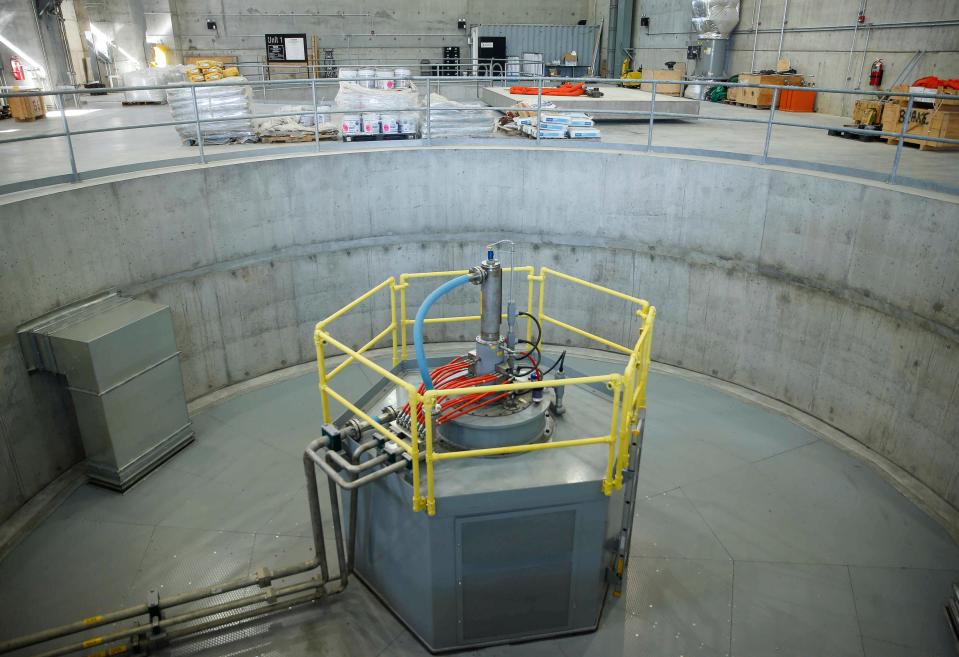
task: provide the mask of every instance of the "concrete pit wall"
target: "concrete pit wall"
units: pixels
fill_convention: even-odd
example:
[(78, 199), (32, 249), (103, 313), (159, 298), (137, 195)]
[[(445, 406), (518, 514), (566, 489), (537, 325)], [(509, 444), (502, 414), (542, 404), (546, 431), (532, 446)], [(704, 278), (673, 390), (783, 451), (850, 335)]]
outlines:
[[(959, 507), (959, 201), (835, 178), (731, 163), (607, 151), (451, 147), (358, 152), (255, 161), (161, 172), (4, 200), (0, 214), (0, 462), (0, 520), (82, 456), (67, 397), (50, 375), (25, 373), (14, 335), (16, 324), (108, 287), (172, 306), (189, 398), (277, 369), (315, 359), (311, 333), (315, 322), (382, 280), (400, 272), (462, 268), (479, 260), (487, 241), (510, 237), (520, 244), (518, 261), (548, 266), (644, 297), (659, 307), (653, 358), (746, 386), (822, 418), (903, 468), (951, 504)], [(604, 336), (624, 341), (635, 327), (619, 320), (626, 308), (560, 284), (549, 284), (547, 311)], [(390, 322), (386, 296), (336, 324), (337, 334), (356, 346)], [(438, 311), (464, 315), (475, 311), (475, 289), (462, 289)], [(463, 339), (474, 329), (450, 325), (435, 328), (433, 339)], [(427, 290), (426, 284), (410, 289), (411, 315)]]

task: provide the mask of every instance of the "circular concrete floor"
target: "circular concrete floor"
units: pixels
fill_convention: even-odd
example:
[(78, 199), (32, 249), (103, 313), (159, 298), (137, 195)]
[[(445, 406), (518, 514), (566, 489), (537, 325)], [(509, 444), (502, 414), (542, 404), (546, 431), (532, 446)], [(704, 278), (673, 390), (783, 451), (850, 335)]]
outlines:
[[(784, 417), (686, 377), (655, 371), (650, 378), (647, 428), (627, 589), (620, 599), (609, 598), (600, 629), (592, 634), (477, 651), (483, 655), (718, 656), (955, 656), (941, 607), (959, 573), (959, 549), (947, 533), (867, 466)], [(161, 596), (255, 570), (308, 559), (311, 547), (300, 456), (304, 445), (318, 433), (319, 415), (315, 372), (302, 366), (273, 377), (269, 383), (205, 406), (193, 416), (198, 440), (123, 496), (85, 484), (0, 563), (0, 638), (7, 638), (145, 600), (147, 590), (158, 587)], [(175, 645), (168, 654), (243, 655), (427, 655), (397, 620), (355, 579), (344, 594), (249, 626)], [(574, 369), (591, 374), (619, 369), (610, 356), (580, 352), (568, 359)], [(343, 391), (360, 393), (373, 381), (352, 367), (341, 376)]]

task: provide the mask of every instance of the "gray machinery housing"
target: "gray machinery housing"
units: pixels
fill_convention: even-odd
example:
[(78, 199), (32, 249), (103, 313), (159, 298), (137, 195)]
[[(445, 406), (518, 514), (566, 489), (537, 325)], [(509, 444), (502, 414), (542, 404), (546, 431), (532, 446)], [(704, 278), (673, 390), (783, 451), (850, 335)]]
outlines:
[[(608, 446), (595, 445), (494, 456), (444, 460), (436, 479), (436, 516), (410, 510), (413, 491), (410, 469), (403, 469), (356, 488), (344, 501), (351, 569), (431, 651), (440, 652), (596, 630), (609, 584), (617, 588), (627, 555), (642, 432), (633, 441), (623, 488), (608, 496), (602, 494)], [(434, 447), (437, 451), (486, 448), (596, 435), (608, 430), (612, 406), (611, 392), (602, 384), (553, 389), (541, 398), (516, 395), (435, 426)], [(514, 325), (518, 314), (511, 298), (507, 303), (507, 332), (501, 336), (503, 297), (502, 269), (490, 250), (487, 260), (470, 270), (470, 281), (481, 288), (480, 332), (465, 359), (473, 376), (497, 372), (515, 381), (522, 355)], [(360, 467), (379, 458), (373, 439), (388, 451), (392, 445), (348, 412), (326, 431)], [(382, 410), (391, 430), (411, 440), (408, 423), (396, 409), (404, 401), (396, 386), (384, 380), (359, 401), (369, 416)], [(416, 385), (425, 363), (406, 361), (392, 371)], [(430, 369), (447, 361), (432, 359)]]
[(86, 458), (86, 471), (93, 482), (117, 490), (125, 490), (193, 440), (192, 425), (188, 417), (179, 359), (169, 307), (123, 297), (109, 292), (55, 311), (18, 328), (20, 345), (28, 370), (52, 372), (63, 376), (72, 398)]
[[(609, 584), (613, 582), (616, 557), (630, 505), (624, 510), (624, 500), (633, 494), (634, 470), (628, 471), (625, 487), (608, 497), (601, 492), (607, 448), (603, 445), (501, 456), (444, 461), (437, 483), (435, 516), (411, 512), (412, 483), (407, 469), (358, 488), (346, 501), (347, 528), (356, 544), (352, 551), (354, 572), (432, 652), (440, 652), (596, 630)], [(607, 389), (598, 386), (592, 389), (571, 389), (566, 396), (567, 412), (556, 420), (556, 436), (565, 440), (608, 425), (611, 399)], [(372, 410), (392, 397), (381, 389), (368, 405)], [(394, 371), (413, 374), (414, 363), (406, 362)], [(354, 450), (360, 443), (350, 442), (346, 451)], [(375, 457), (366, 452), (361, 462)]]

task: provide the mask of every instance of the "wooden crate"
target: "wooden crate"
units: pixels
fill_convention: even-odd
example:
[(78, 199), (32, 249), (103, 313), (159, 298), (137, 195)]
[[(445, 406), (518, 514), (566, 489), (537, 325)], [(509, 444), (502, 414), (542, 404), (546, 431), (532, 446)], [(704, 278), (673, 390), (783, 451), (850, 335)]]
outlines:
[(861, 125), (881, 125), (883, 120), (884, 106), (889, 104), (882, 101), (861, 99), (856, 101), (852, 116), (854, 123)]
[[(682, 63), (678, 63), (673, 70), (663, 69), (643, 69), (643, 80), (682, 80), (685, 76), (685, 65)], [(678, 96), (682, 94), (682, 84), (657, 84), (656, 89), (657, 93), (665, 95)], [(641, 91), (652, 92), (652, 84), (648, 83), (644, 83), (640, 85)]]
[[(39, 118), (45, 118), (46, 111), (42, 96), (34, 96), (32, 97), (12, 97), (8, 98), (9, 104), (13, 118), (20, 121), (32, 121)], [(17, 91), (38, 91), (33, 89), (17, 89)]]
[[(923, 136), (951, 139), (959, 139), (959, 106), (949, 105), (938, 108), (913, 108), (906, 131), (906, 135)], [(901, 132), (905, 116), (905, 108), (895, 103), (891, 103), (884, 107), (882, 129), (887, 132)], [(904, 143), (918, 145), (920, 150), (952, 150), (959, 149), (959, 145), (932, 142), (906, 137)], [(897, 137), (887, 137), (887, 143), (895, 145), (899, 141)]]
[[(749, 84), (788, 85), (798, 86), (803, 82), (803, 75), (787, 75), (771, 74), (767, 75), (755, 74), (740, 74), (739, 79), (740, 83)], [(739, 91), (737, 102), (739, 104), (761, 108), (767, 108), (771, 107), (774, 90), (749, 87), (741, 87)]]
[(742, 88), (736, 87), (727, 87), (726, 94), (726, 101), (729, 103), (738, 103), (739, 94)]

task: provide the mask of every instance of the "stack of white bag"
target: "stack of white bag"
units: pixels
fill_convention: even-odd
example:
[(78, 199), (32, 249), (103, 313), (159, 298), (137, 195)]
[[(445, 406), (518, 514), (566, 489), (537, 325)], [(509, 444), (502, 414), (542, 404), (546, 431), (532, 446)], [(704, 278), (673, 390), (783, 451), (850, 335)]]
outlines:
[[(482, 103), (464, 103), (451, 100), (439, 94), (430, 94), (430, 122), (429, 126), (431, 136), (436, 138), (449, 137), (460, 137), (491, 136), (495, 119), (494, 113), (486, 109)], [(423, 130), (425, 136), (427, 128), (424, 123)]]
[[(256, 141), (256, 136), (251, 119), (252, 109), (252, 96), (249, 86), (236, 84), (238, 82), (247, 82), (244, 77), (230, 77), (221, 80), (203, 83), (203, 87), (170, 89), (166, 92), (174, 121), (194, 121), (198, 118), (194, 111), (193, 92), (195, 88), (199, 120), (214, 119), (222, 119), (217, 121), (201, 123), (204, 144), (246, 143)], [(194, 123), (175, 126), (184, 143), (192, 145), (196, 143), (196, 129)]]
[(417, 108), (421, 106), (415, 85), (411, 82), (408, 88), (378, 89), (365, 87), (359, 84), (347, 81), (340, 81), (338, 93), (335, 98), (335, 110), (339, 113), (379, 112), (386, 110), (395, 111), (413, 108)]
[[(183, 81), (182, 73), (178, 67), (165, 67), (161, 68), (150, 68), (125, 72), (122, 76), (122, 83), (124, 87), (154, 86), (163, 86), (170, 83)], [(166, 103), (166, 90), (159, 89), (157, 90), (139, 90), (123, 92), (123, 103)]]

